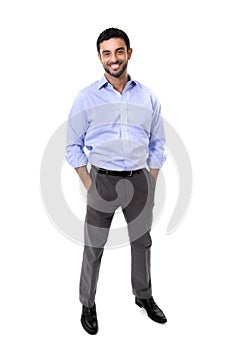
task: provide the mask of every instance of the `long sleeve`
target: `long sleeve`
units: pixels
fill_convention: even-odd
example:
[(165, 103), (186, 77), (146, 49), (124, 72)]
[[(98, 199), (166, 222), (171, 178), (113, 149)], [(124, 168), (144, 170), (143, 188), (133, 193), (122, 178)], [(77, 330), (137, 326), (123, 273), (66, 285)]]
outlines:
[(147, 164), (149, 168), (160, 169), (165, 161), (166, 160), (166, 156), (164, 153), (165, 137), (163, 121), (161, 115), (161, 107), (159, 103), (158, 103), (156, 98), (155, 102), (153, 119), (151, 125), (150, 135), (148, 149), (149, 155), (147, 159)]
[(84, 142), (86, 132), (88, 127), (87, 114), (84, 108), (83, 102), (83, 98), (80, 93), (75, 100), (68, 118), (67, 125), (67, 137), (66, 150), (66, 154), (65, 158), (70, 165), (75, 168), (83, 166), (87, 164), (88, 160), (84, 150), (85, 140)]

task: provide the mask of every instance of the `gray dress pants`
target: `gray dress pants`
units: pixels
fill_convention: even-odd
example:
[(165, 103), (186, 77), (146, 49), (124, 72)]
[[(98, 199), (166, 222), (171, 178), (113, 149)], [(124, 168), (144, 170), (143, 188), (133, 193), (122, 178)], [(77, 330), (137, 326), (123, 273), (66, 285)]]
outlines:
[(131, 275), (132, 291), (134, 295), (140, 298), (146, 299), (152, 297), (150, 266), (150, 248), (152, 243), (150, 235), (150, 231), (152, 222), (152, 215), (154, 202), (155, 180), (147, 169), (142, 169), (142, 172), (125, 177), (98, 173), (98, 168), (92, 165), (90, 172), (92, 179), (92, 184), (87, 193), (87, 209), (84, 230), (84, 237), (85, 241), (80, 280), (80, 302), (87, 307), (92, 307), (95, 301), (95, 298), (101, 260), (103, 253), (104, 246), (107, 240), (112, 220), (116, 209), (121, 207), (127, 224), (130, 246), (131, 244)]

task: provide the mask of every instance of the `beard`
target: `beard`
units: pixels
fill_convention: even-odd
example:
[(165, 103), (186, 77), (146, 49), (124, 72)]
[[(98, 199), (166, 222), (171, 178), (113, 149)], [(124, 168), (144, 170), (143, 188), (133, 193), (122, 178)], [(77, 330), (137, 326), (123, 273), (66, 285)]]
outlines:
[[(107, 73), (113, 77), (117, 78), (119, 77), (126, 71), (128, 63), (127, 62), (121, 67), (120, 71), (116, 72), (109, 71), (111, 70), (107, 67), (109, 66), (104, 66), (106, 65), (103, 66), (106, 72)], [(119, 64), (122, 62), (114, 62)]]

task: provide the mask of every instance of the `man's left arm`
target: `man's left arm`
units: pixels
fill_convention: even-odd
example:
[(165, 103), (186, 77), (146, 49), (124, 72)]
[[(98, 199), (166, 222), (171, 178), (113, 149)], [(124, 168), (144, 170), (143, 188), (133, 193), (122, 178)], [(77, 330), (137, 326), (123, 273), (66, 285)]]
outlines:
[(150, 168), (150, 172), (154, 177), (156, 182), (159, 172), (159, 171), (166, 159), (166, 155), (164, 154), (165, 136), (163, 121), (161, 114), (161, 108), (159, 104), (157, 103), (155, 111), (153, 115), (151, 126), (148, 150), (149, 153), (147, 161), (148, 167)]

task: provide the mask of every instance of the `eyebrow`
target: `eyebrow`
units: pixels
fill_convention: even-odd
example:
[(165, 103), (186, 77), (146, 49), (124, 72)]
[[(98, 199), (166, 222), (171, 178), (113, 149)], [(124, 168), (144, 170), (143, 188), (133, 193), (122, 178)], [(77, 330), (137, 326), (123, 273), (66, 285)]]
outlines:
[[(124, 47), (120, 47), (118, 48), (114, 51), (125, 50), (125, 48)], [(103, 53), (101, 54), (105, 53), (109, 53), (112, 51), (108, 50), (105, 50), (101, 52)]]

